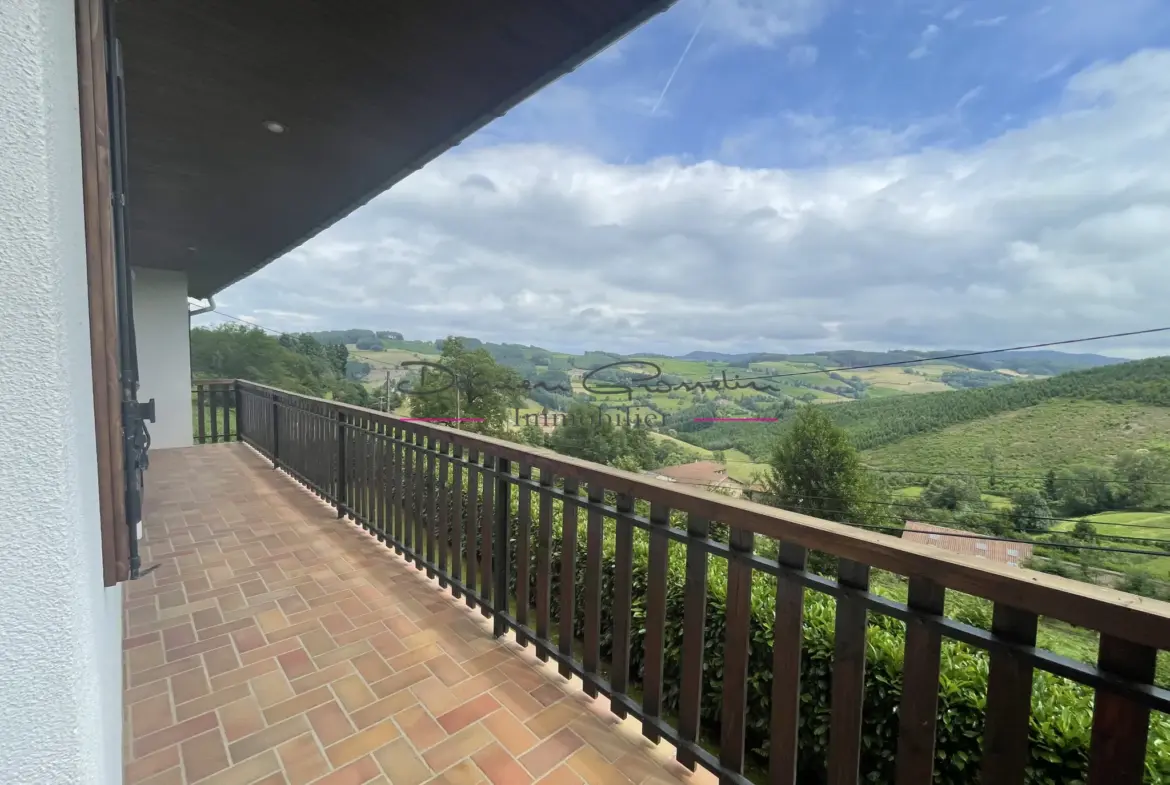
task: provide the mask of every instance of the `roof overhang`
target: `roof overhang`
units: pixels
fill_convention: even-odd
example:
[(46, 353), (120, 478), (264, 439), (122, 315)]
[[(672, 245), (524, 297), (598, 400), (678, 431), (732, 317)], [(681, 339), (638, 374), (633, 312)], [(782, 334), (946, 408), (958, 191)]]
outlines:
[[(190, 296), (207, 297), (250, 274), (329, 226), (671, 4), (675, 0), (494, 0), (490, 2), (431, 0), (119, 0), (116, 25), (123, 52), (127, 108), (130, 250), (133, 265), (187, 272)], [(280, 123), (283, 133), (273, 133), (267, 123)]]

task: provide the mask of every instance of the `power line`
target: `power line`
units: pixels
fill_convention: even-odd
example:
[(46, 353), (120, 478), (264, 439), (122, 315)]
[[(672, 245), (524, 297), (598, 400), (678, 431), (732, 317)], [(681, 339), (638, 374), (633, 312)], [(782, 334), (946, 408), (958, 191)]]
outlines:
[[(1016, 351), (1068, 344), (1170, 331), (1170, 326), (1145, 330), (1015, 347), (957, 354), (903, 361), (826, 369), (814, 371), (765, 376), (755, 378), (781, 378), (849, 370), (909, 365), (917, 363)], [(1153, 551), (1030, 541), (991, 537), (975, 534), (947, 534), (952, 537), (1037, 545), (1074, 550), (1087, 550), (1153, 556), (1170, 556), (1170, 551)], [(249, 326), (277, 335), (284, 335), (288, 333), (215, 309), (213, 313)], [(890, 532), (905, 532), (901, 527), (849, 524), (863, 529)], [(1158, 540), (1139, 538), (1126, 538), (1115, 535), (1094, 535), (1099, 538), (1117, 540), (1162, 542)], [(393, 368), (398, 368), (394, 364), (363, 356), (362, 362), (371, 362)], [(903, 503), (885, 502), (870, 500), (862, 503), (873, 503), (899, 507), (913, 506)], [(695, 483), (679, 482), (684, 485), (714, 488), (722, 488), (723, 486)], [(1035, 520), (1066, 521), (1077, 522), (1073, 519), (1055, 518), (1035, 518)], [(809, 508), (797, 507), (795, 511), (826, 512)], [(924, 520), (920, 522), (941, 525), (948, 522)], [(959, 473), (952, 473), (961, 476), (978, 476)], [(1009, 475), (994, 475), (1007, 479)], [(734, 461), (738, 463), (753, 463), (746, 461)], [(752, 377), (735, 377), (738, 380)], [(1121, 524), (1102, 524), (1107, 525), (1125, 525)]]
[[(985, 350), (973, 351), (896, 361), (830, 368), (780, 374), (735, 377), (729, 381), (760, 379), (778, 379), (845, 371), (907, 366), (924, 363), (1037, 349), (1055, 346), (1061, 346), (1119, 338), (1170, 332), (1170, 326), (1159, 327), (1078, 338), (1061, 340)], [(217, 309), (213, 312), (230, 319), (277, 334), (284, 334), (284, 332), (265, 327), (256, 322), (233, 316)]]
[[(962, 477), (996, 479), (1009, 479), (1030, 480), (1040, 482), (1047, 481), (1047, 477), (1030, 475), (970, 472), (953, 472), (911, 469), (894, 469), (873, 467), (866, 465), (868, 470), (880, 473), (895, 474)], [(1170, 486), (1170, 482), (1150, 480), (1109, 480), (1105, 482), (1123, 482), (1127, 484), (1162, 486)], [(1095, 483), (1100, 481), (1089, 478), (1062, 477), (1057, 476), (1055, 480), (1059, 483), (1072, 482)], [(767, 465), (765, 462), (736, 459), (726, 459), (721, 463), (728, 464)]]
[[(1011, 474), (967, 472), (956, 472), (934, 471), (911, 469), (895, 469), (881, 468), (866, 466), (869, 470), (881, 473), (900, 474), (916, 474), (932, 476), (947, 476), (970, 477), (1004, 479), (1018, 479), (1040, 481), (1046, 481), (1047, 477)], [(1063, 478), (1057, 475), (1056, 482), (1098, 482), (1097, 480), (1086, 478)], [(1143, 485), (1170, 485), (1170, 482), (1160, 481), (1141, 480), (1136, 482)], [(1127, 483), (1132, 482), (1125, 479)]]
[[(1170, 551), (1119, 548), (1105, 546), (1077, 545), (1069, 543), (1058, 543), (1036, 540), (1023, 540), (951, 530), (945, 536), (966, 539), (977, 539), (985, 541), (996, 541), (1066, 549), (1071, 550), (1087, 550), (1145, 556), (1170, 556)], [(845, 523), (848, 525), (863, 529), (887, 532), (902, 532), (910, 531), (903, 527), (868, 524)], [(816, 510), (811, 508), (797, 506), (792, 511), (808, 514), (823, 514), (827, 512), (841, 514), (846, 514), (839, 510)], [(922, 518), (915, 521), (949, 528), (949, 522)], [(1100, 539), (1113, 539), (1108, 535), (1094, 535)], [(1051, 536), (1062, 533), (1044, 533), (1036, 536)], [(1141, 540), (1161, 543), (1165, 540)], [(1140, 538), (1126, 538), (1127, 541), (1132, 541)]]
[[(851, 366), (755, 377), (735, 377), (733, 381), (761, 378), (767, 379), (784, 378), (842, 371), (904, 366), (928, 362), (1018, 351), (1158, 333), (1170, 331), (1170, 326), (1079, 338), (993, 349), (959, 353), (891, 362)], [(964, 476), (1003, 479), (1021, 479), (1045, 482), (1046, 477), (1004, 474), (981, 474), (966, 472), (950, 472), (886, 469), (867, 467), (871, 470), (886, 473), (917, 474), (943, 476)], [(212, 312), (229, 319), (278, 335), (285, 335), (285, 332), (216, 309)], [(363, 355), (361, 361), (401, 371), (400, 365), (376, 359)], [(1078, 478), (1058, 478), (1058, 481), (1096, 482), (1095, 480)], [(1170, 485), (1170, 482), (1140, 481), (1144, 485)], [(732, 460), (723, 463), (753, 464), (757, 462), (752, 461)]]
[[(1048, 516), (1030, 516), (1030, 520), (1053, 522), (1088, 523), (1095, 526), (1102, 526), (1136, 528), (1164, 531), (1170, 531), (1170, 526), (1102, 522), (1083, 519)], [(916, 505), (906, 502), (896, 502), (872, 499), (860, 499), (857, 504), (873, 504), (900, 508), (917, 509)], [(1131, 541), (1170, 542), (1170, 537), (1162, 538), (1140, 538), (1096, 533), (1094, 537)], [(728, 486), (706, 483), (699, 483), (675, 480), (675, 484), (712, 489), (726, 489)], [(953, 522), (933, 520), (925, 518), (914, 518), (920, 522), (944, 525)], [(973, 510), (970, 514), (981, 515), (997, 515), (997, 510)], [(832, 497), (808, 496), (803, 498), (824, 501), (835, 501)], [(1066, 533), (1064, 532), (1045, 532), (1052, 535)], [(828, 512), (844, 513), (840, 510), (831, 510)]]
[(1170, 332), (1169, 326), (1125, 332), (1017, 346), (949, 354), (907, 360), (819, 369), (814, 371), (805, 371), (759, 376), (747, 376), (735, 377), (729, 381), (757, 379), (775, 379), (856, 370), (906, 366), (923, 363), (1020, 351), (1104, 340), (1116, 338), (1129, 337), (1166, 332)]
[[(977, 539), (985, 541), (993, 541), (1072, 550), (1086, 550), (1133, 555), (1152, 556), (1170, 556), (1170, 551), (1160, 550), (1148, 550), (1117, 548), (1113, 547), (1044, 542), (970, 534), (952, 533), (948, 532), (944, 536), (963, 539)], [(849, 524), (863, 529), (887, 532), (899, 532), (903, 533), (910, 531), (901, 527), (854, 524)], [(930, 534), (930, 532), (913, 532), (911, 533)]]

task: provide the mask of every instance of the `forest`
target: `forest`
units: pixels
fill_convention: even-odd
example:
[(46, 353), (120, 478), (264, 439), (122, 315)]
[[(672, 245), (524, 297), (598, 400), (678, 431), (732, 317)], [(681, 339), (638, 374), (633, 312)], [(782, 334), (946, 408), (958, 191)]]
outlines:
[[(946, 427), (1032, 406), (1057, 398), (1106, 401), (1114, 403), (1134, 402), (1158, 406), (1170, 406), (1170, 358), (1162, 357), (1071, 372), (1046, 379), (924, 395), (909, 395), (865, 400), (827, 407), (832, 421), (846, 430), (856, 448), (866, 450), (921, 433), (940, 430)], [(791, 414), (779, 409), (775, 415), (782, 420), (774, 426), (762, 428), (755, 424), (719, 423), (706, 426), (679, 428), (679, 437), (705, 449), (739, 449), (757, 460), (763, 460)]]
[(193, 379), (244, 379), (315, 397), (324, 397), (363, 406), (371, 406), (375, 401), (366, 387), (350, 378), (351, 361), (345, 344), (326, 344), (309, 334), (285, 334), (275, 337), (258, 328), (239, 324), (225, 324), (212, 328), (195, 327), (190, 332), (191, 368)]

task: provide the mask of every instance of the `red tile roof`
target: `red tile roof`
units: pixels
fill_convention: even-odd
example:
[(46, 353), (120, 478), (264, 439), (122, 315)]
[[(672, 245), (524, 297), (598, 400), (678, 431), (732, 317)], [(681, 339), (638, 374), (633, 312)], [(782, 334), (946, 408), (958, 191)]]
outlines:
[(969, 532), (907, 520), (902, 539), (912, 542), (934, 546), (962, 555), (973, 556), (1009, 566), (1016, 566), (1032, 557), (1034, 547), (1030, 544), (1005, 542), (983, 537)]

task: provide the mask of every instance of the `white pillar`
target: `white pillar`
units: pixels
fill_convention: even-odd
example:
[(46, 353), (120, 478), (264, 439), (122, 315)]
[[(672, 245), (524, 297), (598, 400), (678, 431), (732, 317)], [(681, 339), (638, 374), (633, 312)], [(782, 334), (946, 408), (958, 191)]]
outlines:
[(138, 398), (141, 403), (153, 398), (156, 404), (156, 422), (147, 426), (150, 432), (152, 450), (193, 445), (191, 390), (190, 345), (186, 273), (151, 269), (135, 268), (133, 291), (135, 326), (140, 382)]
[(113, 785), (122, 781), (121, 587), (104, 588), (88, 317), (74, 0), (0, 0), (0, 708), (0, 783), (51, 785)]

